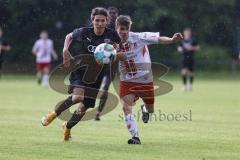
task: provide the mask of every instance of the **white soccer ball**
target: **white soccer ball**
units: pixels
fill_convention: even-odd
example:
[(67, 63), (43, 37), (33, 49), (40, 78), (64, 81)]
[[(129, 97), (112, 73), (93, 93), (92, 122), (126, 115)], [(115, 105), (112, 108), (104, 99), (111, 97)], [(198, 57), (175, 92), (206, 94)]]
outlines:
[(96, 48), (94, 52), (94, 56), (97, 62), (97, 63), (102, 64), (108, 64), (115, 60), (117, 52), (115, 48), (114, 49), (113, 45), (107, 43), (103, 43), (99, 45)]

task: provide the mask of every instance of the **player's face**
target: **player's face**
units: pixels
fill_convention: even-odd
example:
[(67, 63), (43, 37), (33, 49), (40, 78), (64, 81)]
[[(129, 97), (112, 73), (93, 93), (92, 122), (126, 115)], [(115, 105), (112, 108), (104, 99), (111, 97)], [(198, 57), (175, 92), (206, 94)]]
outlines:
[(48, 37), (48, 33), (47, 32), (43, 32), (40, 34), (40, 38), (43, 39), (47, 39)]
[(94, 18), (92, 22), (93, 23), (93, 27), (99, 32), (100, 32), (104, 31), (107, 25), (107, 17), (103, 15), (98, 15), (94, 16)]
[(118, 13), (114, 10), (109, 10), (109, 14), (111, 18), (112, 21), (115, 21), (118, 15)]
[(188, 39), (186, 40), (191, 39), (192, 35), (192, 34), (190, 30), (184, 30), (183, 35), (184, 35), (184, 39)]
[(131, 26), (122, 26), (118, 25), (117, 27), (117, 31), (120, 37), (123, 42), (127, 41), (127, 39), (128, 39)]

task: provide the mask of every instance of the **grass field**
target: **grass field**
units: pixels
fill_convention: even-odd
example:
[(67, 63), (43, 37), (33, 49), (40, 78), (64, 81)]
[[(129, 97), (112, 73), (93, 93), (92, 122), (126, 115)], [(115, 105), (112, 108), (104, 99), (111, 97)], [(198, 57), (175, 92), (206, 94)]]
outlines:
[[(42, 127), (39, 122), (41, 117), (53, 109), (56, 103), (66, 97), (49, 89), (45, 89), (37, 86), (34, 77), (30, 76), (5, 76), (0, 81), (0, 160), (81, 160), (97, 160), (101, 159), (108, 160), (118, 159), (127, 160), (204, 160), (235, 160), (240, 159), (240, 88), (240, 78), (229, 75), (222, 74), (213, 76), (206, 74), (199, 74), (195, 84), (193, 92), (183, 93), (181, 90), (181, 82), (178, 76), (175, 75), (165, 76), (164, 79), (174, 85), (174, 90), (165, 95), (156, 98), (156, 113), (161, 109), (161, 113), (172, 114), (187, 114), (191, 109), (192, 115), (192, 121), (163, 121), (157, 120), (147, 124), (139, 121), (138, 126), (142, 141), (142, 145), (136, 146), (129, 146), (126, 143), (130, 136), (124, 124), (119, 115), (122, 113), (119, 105), (115, 110), (103, 117), (101, 122), (90, 121), (80, 122), (72, 131), (73, 141), (69, 143), (63, 143), (63, 133), (60, 120), (56, 120), (47, 128)], [(135, 112), (140, 108), (138, 107)]]

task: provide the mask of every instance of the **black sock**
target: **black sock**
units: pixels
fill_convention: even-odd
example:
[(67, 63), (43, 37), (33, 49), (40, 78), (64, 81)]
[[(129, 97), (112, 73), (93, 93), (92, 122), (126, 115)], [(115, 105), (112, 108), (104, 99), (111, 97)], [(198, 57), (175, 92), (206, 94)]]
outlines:
[[(0, 68), (0, 78), (2, 78), (2, 72)], [(0, 65), (1, 65), (1, 64), (0, 63)]]
[(187, 76), (186, 75), (182, 75), (182, 80), (184, 85), (188, 84), (187, 83)]
[(40, 83), (41, 85), (42, 79), (40, 76), (37, 81), (39, 85)]
[(72, 96), (69, 97), (65, 100), (58, 104), (58, 105), (55, 109), (55, 111), (58, 117), (63, 111), (64, 111), (73, 105), (72, 98)]
[(193, 84), (194, 78), (194, 76), (190, 76), (189, 79), (190, 77), (190, 84)]
[(79, 113), (78, 114), (77, 109), (73, 114), (69, 121), (68, 121), (66, 126), (69, 130), (70, 129), (76, 125), (82, 118), (85, 114), (85, 112), (83, 113)]
[(100, 100), (98, 109), (98, 113), (101, 113), (106, 103), (108, 95), (108, 92), (106, 91), (105, 90), (103, 94), (100, 98)]

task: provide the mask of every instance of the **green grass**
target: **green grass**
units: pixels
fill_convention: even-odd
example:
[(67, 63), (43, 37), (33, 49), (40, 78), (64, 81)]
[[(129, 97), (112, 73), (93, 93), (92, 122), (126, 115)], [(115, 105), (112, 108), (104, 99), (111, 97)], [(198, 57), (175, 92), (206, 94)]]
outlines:
[[(138, 146), (130, 146), (125, 143), (130, 136), (126, 128), (124, 123), (119, 116), (122, 113), (120, 104), (115, 110), (103, 117), (101, 122), (89, 121), (79, 123), (72, 131), (73, 141), (69, 143), (63, 143), (62, 138), (61, 120), (56, 120), (50, 126), (45, 128), (41, 126), (39, 122), (40, 118), (53, 108), (58, 101), (62, 100), (65, 96), (55, 92), (50, 89), (45, 89), (37, 86), (34, 77), (30, 76), (5, 76), (0, 81), (0, 160), (76, 160), (82, 159), (97, 160), (101, 159), (110, 160), (116, 159), (133, 160), (202, 160), (234, 160), (240, 159), (240, 92), (239, 77), (223, 74), (213, 76), (209, 75), (199, 74), (199, 78), (196, 79), (193, 92), (185, 93), (181, 92), (181, 82), (179, 77), (174, 75), (164, 76), (164, 80), (170, 82), (174, 87), (173, 91), (165, 95), (156, 98), (156, 102), (155, 109), (157, 114), (160, 109), (162, 113), (171, 114), (184, 114), (192, 110), (192, 121), (153, 121), (145, 125), (139, 120), (138, 125), (142, 141), (142, 145)], [(136, 114), (139, 107), (135, 107)], [(140, 102), (136, 104), (139, 106)]]

